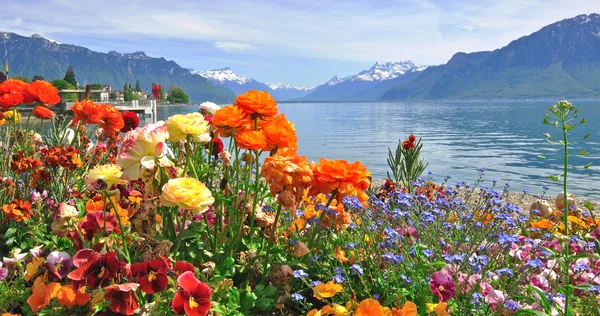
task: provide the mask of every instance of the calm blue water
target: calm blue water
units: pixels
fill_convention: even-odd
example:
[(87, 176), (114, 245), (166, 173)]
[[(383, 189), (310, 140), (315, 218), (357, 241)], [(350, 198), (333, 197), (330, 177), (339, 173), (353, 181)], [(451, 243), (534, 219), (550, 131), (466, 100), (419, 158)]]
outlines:
[[(501, 186), (508, 181), (513, 191), (527, 189), (532, 193), (541, 193), (542, 185), (550, 185), (552, 194), (560, 190), (560, 184), (548, 180), (544, 176), (562, 173), (561, 160), (549, 157), (558, 154), (559, 146), (552, 146), (545, 142), (544, 133), (559, 136), (560, 130), (540, 123), (552, 101), (518, 102), (504, 102), (437, 102), (415, 103), (314, 103), (280, 104), (279, 108), (295, 125), (299, 141), (299, 153), (317, 162), (320, 157), (331, 159), (359, 160), (364, 163), (377, 179), (385, 177), (388, 169), (386, 161), (389, 147), (395, 149), (399, 139), (404, 139), (411, 133), (423, 138), (423, 156), (429, 163), (427, 170), (432, 172), (434, 181), (442, 181), (446, 175), (452, 176), (450, 182), (463, 181), (472, 183), (477, 180), (480, 168), (487, 168), (483, 184), (491, 186), (491, 180), (497, 180)], [(586, 158), (570, 158), (573, 165), (582, 166), (589, 162), (594, 164), (588, 169), (579, 168), (570, 171), (570, 192), (590, 198), (600, 199), (600, 192), (595, 187), (600, 184), (600, 101), (580, 101), (573, 104), (580, 109), (581, 116), (587, 118), (589, 122), (573, 130), (572, 139), (593, 132), (586, 141), (577, 140), (571, 149), (573, 153), (586, 149), (591, 155)], [(159, 108), (158, 119), (162, 120), (175, 113), (187, 113), (197, 110), (197, 106)], [(538, 153), (549, 158), (544, 160), (537, 158)]]

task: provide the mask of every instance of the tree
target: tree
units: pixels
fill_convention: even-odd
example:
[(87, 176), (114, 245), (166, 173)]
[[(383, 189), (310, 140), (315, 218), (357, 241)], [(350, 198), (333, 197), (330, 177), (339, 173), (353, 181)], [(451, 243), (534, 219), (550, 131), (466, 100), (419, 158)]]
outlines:
[[(103, 85), (99, 83), (92, 83), (91, 85), (91, 89), (94, 90), (101, 90), (103, 89)], [(91, 99), (96, 101), (100, 101), (100, 93), (96, 92), (93, 92), (91, 95)]]
[(185, 93), (185, 91), (180, 87), (176, 86), (172, 86), (169, 91), (169, 96), (168, 94), (167, 100), (171, 103), (188, 103), (189, 101), (189, 95)]
[(39, 75), (34, 75), (32, 79), (32, 81), (36, 81), (39, 80), (43, 81), (45, 80), (43, 76)]
[[(63, 79), (56, 79), (51, 82), (53, 86), (54, 86), (59, 90), (75, 90), (74, 86)], [(71, 102), (75, 102), (78, 98), (76, 93), (64, 93), (66, 94), (61, 94), (62, 98), (67, 101)]]
[(64, 79), (66, 81), (75, 87), (77, 87), (77, 81), (74, 73), (71, 66), (69, 66), (66, 72)]
[(116, 92), (112, 91), (113, 92), (110, 92), (109, 96), (109, 100), (113, 101), (116, 100), (117, 96)]
[(140, 84), (138, 79), (137, 81), (136, 79), (136, 83), (135, 90), (136, 91), (140, 92), (141, 90)]

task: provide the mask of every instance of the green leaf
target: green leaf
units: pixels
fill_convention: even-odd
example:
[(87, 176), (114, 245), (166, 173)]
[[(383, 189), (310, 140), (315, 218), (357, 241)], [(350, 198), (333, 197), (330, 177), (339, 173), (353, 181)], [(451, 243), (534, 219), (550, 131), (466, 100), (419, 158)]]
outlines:
[(584, 164), (584, 169), (588, 169), (592, 164), (593, 163), (589, 163), (585, 165)]
[(584, 207), (589, 210), (591, 211), (594, 210), (594, 207), (590, 201), (586, 201), (584, 204)]
[(588, 156), (589, 154), (590, 153), (585, 150), (582, 150), (579, 154), (579, 155), (584, 156)]
[(4, 238), (10, 238), (14, 236), (16, 234), (17, 230), (16, 228), (12, 227), (10, 228), (8, 228), (4, 236)]
[(192, 238), (199, 235), (199, 233), (203, 224), (202, 222), (196, 221), (189, 225), (187, 229), (183, 230), (181, 233), (181, 239), (184, 240)]
[(558, 175), (555, 175), (551, 176), (547, 176), (545, 177), (553, 181), (558, 181), (560, 180), (560, 176)]
[(544, 316), (548, 316), (548, 314), (547, 313), (535, 310), (530, 310), (522, 309), (513, 314), (514, 316), (525, 315), (531, 315)]
[(537, 157), (541, 159), (545, 159), (546, 157), (541, 155), (537, 155)]
[(574, 126), (570, 124), (566, 124), (564, 127), (564, 128), (567, 132), (571, 131), (574, 127)]
[(548, 117), (546, 113), (546, 118), (545, 116), (542, 122), (542, 124), (549, 124), (547, 117), (548, 119)]
[(591, 135), (591, 132), (589, 132), (582, 138), (586, 139), (590, 137), (589, 136)]
[(587, 122), (586, 118), (582, 118), (582, 119), (579, 124), (583, 124)]

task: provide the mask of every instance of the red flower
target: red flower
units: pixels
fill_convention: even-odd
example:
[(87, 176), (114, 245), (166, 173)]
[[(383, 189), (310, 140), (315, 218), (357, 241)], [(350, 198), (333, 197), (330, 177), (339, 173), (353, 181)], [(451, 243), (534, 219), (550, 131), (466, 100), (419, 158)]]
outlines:
[(194, 274), (195, 270), (194, 266), (190, 263), (183, 261), (177, 261), (175, 265), (174, 270), (177, 274), (178, 277), (185, 272), (190, 271)]
[(205, 115), (204, 118), (208, 123), (212, 125), (212, 120), (213, 116), (211, 115)]
[(86, 232), (85, 236), (90, 242), (96, 233), (102, 230), (106, 229), (107, 232), (115, 232), (116, 234), (120, 234), (117, 221), (115, 215), (109, 212), (98, 211), (94, 211), (87, 214), (85, 220), (80, 224), (80, 228)]
[(206, 284), (197, 280), (193, 273), (194, 272), (187, 271), (180, 275), (177, 280), (178, 284), (181, 288), (175, 295), (172, 301), (171, 307), (174, 312), (179, 315), (198, 316), (203, 316), (207, 314), (211, 307), (211, 304), (209, 299), (211, 295), (211, 288)]
[(129, 111), (125, 111), (122, 113), (122, 117), (124, 121), (124, 126), (120, 131), (124, 133), (125, 133), (138, 127), (140, 121), (138, 115), (134, 112)]
[[(224, 148), (224, 144), (223, 143), (219, 138), (215, 136), (212, 141), (212, 154), (213, 156), (217, 156), (222, 152)], [(206, 143), (208, 144), (205, 144), (205, 148), (208, 149), (210, 148), (210, 143)]]
[(413, 143), (417, 140), (416, 139), (415, 135), (411, 134), (408, 138), (409, 142)]
[(40, 80), (37, 80), (32, 83), (26, 86), (25, 90), (38, 104), (53, 105), (59, 103), (61, 99), (58, 93), (58, 89), (48, 82)]
[(90, 288), (94, 288), (107, 285), (118, 275), (119, 271), (125, 264), (124, 262), (118, 259), (115, 252), (109, 252), (99, 257), (93, 254), (91, 256), (87, 262), (77, 269), (71, 272), (67, 277), (74, 282), (74, 287), (78, 287), (85, 283)]
[(70, 272), (67, 276), (72, 285), (75, 290), (77, 290), (85, 284), (85, 278), (84, 274), (91, 264), (102, 256), (100, 254), (90, 249), (82, 249), (77, 252), (73, 258), (73, 264), (77, 269)]
[(12, 107), (17, 106), (22, 103), (29, 104), (35, 101), (34, 97), (29, 94), (26, 91), (28, 85), (21, 80), (9, 79), (0, 84), (0, 109), (5, 111)]
[(446, 273), (442, 271), (438, 271), (433, 273), (431, 277), (430, 286), (431, 291), (438, 296), (441, 302), (446, 302), (456, 295), (456, 285), (454, 281), (451, 276)]
[(19, 93), (6, 93), (8, 94), (4, 94), (0, 95), (0, 109), (2, 109), (2, 111), (6, 111), (13, 107), (17, 106), (22, 103), (23, 103), (23, 94)]
[(408, 141), (403, 141), (403, 148), (404, 150), (408, 150), (410, 148), (410, 144), (412, 144)]
[(43, 106), (36, 106), (33, 111), (33, 115), (37, 118), (44, 119), (51, 119), (54, 114), (55, 113), (51, 110)]
[(110, 310), (116, 313), (119, 313), (125, 315), (133, 315), (135, 310), (139, 308), (139, 304), (136, 297), (134, 293), (135, 291), (140, 285), (136, 283), (125, 283), (127, 284), (114, 285), (108, 286), (104, 288), (105, 293), (103, 298), (110, 301)]
[(135, 277), (140, 286), (140, 290), (148, 294), (152, 294), (163, 291), (167, 287), (168, 279), (166, 274), (167, 266), (163, 260), (153, 260), (145, 262), (137, 263), (131, 265), (131, 273), (133, 277)]

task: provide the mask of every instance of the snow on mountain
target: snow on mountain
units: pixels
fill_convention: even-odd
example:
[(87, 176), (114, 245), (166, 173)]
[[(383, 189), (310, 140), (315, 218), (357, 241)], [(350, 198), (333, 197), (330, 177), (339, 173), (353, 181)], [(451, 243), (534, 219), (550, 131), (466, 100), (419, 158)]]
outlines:
[(197, 71), (193, 72), (212, 81), (217, 81), (221, 83), (228, 81), (234, 83), (240, 84), (244, 84), (249, 82), (254, 79), (248, 77), (244, 77), (239, 75), (232, 71), (229, 67), (219, 69), (215, 69), (202, 72)]
[(409, 72), (423, 71), (427, 66), (416, 65), (411, 61), (402, 61), (398, 62), (376, 62), (371, 68), (362, 71), (357, 74), (341, 78), (342, 77), (336, 76), (325, 83), (328, 85), (336, 85), (343, 82), (364, 81), (382, 81), (396, 78)]
[(279, 90), (277, 89), (284, 90), (290, 90), (307, 91), (311, 90), (315, 88), (315, 86), (293, 86), (287, 83), (267, 83), (268, 86), (273, 90)]
[(45, 37), (38, 34), (34, 34), (30, 37), (35, 38), (39, 38), (44, 39), (51, 42), (56, 44), (61, 45), (62, 43), (50, 38)]

